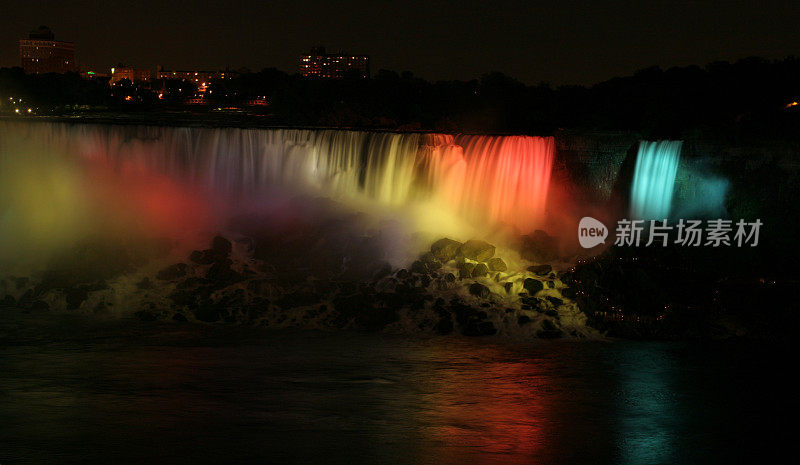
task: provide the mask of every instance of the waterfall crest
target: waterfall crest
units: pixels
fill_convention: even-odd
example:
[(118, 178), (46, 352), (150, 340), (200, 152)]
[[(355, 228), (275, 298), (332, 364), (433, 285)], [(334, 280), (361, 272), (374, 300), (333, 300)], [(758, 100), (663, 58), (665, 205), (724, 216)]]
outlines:
[(36, 141), (37, 150), (61, 154), (60, 160), (83, 165), (101, 164), (124, 176), (131, 169), (152, 173), (201, 188), (210, 194), (247, 198), (273, 189), (328, 197), (346, 202), (350, 199), (369, 202), (379, 207), (400, 207), (422, 203), (432, 204), (475, 224), (489, 225), (502, 223), (513, 226), (522, 232), (529, 232), (543, 221), (555, 148), (552, 137), (492, 136), (369, 132), (334, 130), (205, 128), (95, 125), (56, 123), (33, 124), (0, 122), (0, 133), (16, 140), (24, 152), (25, 141)]

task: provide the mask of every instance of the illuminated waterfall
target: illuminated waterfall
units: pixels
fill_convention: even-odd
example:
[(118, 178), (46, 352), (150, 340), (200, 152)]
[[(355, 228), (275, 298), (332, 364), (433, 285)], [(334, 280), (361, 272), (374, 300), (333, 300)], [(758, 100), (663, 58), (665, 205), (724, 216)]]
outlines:
[[(554, 138), (390, 133), (329, 130), (210, 128), (189, 128), (50, 123), (0, 122), (0, 179), (7, 188), (0, 190), (0, 231), (4, 231), (0, 241), (14, 254), (12, 237), (60, 236), (68, 231), (90, 233), (114, 223), (119, 230), (143, 229), (174, 236), (175, 231), (209, 227), (212, 216), (243, 202), (253, 206), (276, 195), (332, 198), (356, 211), (368, 208), (398, 219), (412, 231), (423, 220), (431, 233), (456, 234), (454, 221), (486, 229), (505, 223), (525, 234), (543, 223), (554, 153)], [(83, 226), (77, 215), (97, 219), (97, 224)]]
[(630, 216), (637, 219), (665, 219), (669, 217), (674, 192), (682, 141), (642, 141), (639, 146), (633, 179), (630, 203)]

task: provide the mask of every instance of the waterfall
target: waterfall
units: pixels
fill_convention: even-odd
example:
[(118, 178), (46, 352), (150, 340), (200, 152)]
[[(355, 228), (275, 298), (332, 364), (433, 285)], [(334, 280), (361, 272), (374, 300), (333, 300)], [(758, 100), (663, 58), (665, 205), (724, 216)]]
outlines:
[(670, 215), (680, 154), (683, 141), (642, 141), (639, 146), (631, 190), (630, 209), (631, 218), (642, 219), (666, 219)]
[(433, 234), (454, 234), (451, 224), (456, 221), (487, 229), (504, 223), (526, 234), (543, 224), (555, 148), (553, 137), (488, 136), (293, 129), (192, 128), (152, 126), (18, 122), (0, 121), (0, 180), (10, 187), (0, 188), (0, 242), (13, 249), (8, 237), (66, 234), (66, 230), (80, 230), (78, 216), (95, 218), (100, 224), (113, 223), (115, 218), (128, 215), (128, 221), (118, 228), (166, 229), (199, 228), (208, 221), (212, 203), (215, 211), (240, 202), (256, 204), (275, 193), (330, 198), (357, 211), (370, 207), (405, 222), (412, 231), (415, 223), (425, 222)]

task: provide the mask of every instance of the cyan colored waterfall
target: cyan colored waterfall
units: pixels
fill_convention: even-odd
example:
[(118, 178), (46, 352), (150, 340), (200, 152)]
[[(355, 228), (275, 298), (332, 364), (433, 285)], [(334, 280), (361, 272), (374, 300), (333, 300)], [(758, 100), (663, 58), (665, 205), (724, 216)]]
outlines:
[(682, 141), (642, 141), (639, 146), (632, 185), (630, 204), (630, 214), (632, 218), (649, 220), (654, 219), (666, 219), (670, 215), (675, 187), (675, 182), (682, 145)]

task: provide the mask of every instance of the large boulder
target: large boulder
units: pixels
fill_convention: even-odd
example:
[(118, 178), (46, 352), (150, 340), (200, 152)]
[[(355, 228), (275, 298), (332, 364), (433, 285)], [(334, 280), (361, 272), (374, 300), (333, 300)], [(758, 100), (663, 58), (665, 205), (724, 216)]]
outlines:
[(454, 258), (458, 252), (462, 244), (460, 242), (447, 238), (443, 238), (433, 243), (431, 247), (430, 251), (436, 259), (444, 263)]
[(231, 253), (232, 249), (232, 245), (230, 241), (225, 238), (221, 236), (215, 236), (212, 241), (212, 245), (210, 250), (214, 252), (217, 256), (221, 256), (226, 257)]
[(219, 288), (225, 287), (244, 280), (245, 277), (231, 268), (231, 260), (227, 259), (222, 261), (216, 262), (207, 270), (205, 278)]
[(528, 267), (527, 270), (534, 273), (538, 275), (542, 275), (543, 276), (549, 274), (552, 270), (552, 266), (548, 264), (544, 264), (540, 265), (533, 265)]
[(225, 261), (230, 256), (232, 249), (232, 245), (230, 241), (221, 236), (215, 236), (212, 241), (211, 248), (203, 250), (196, 250), (191, 253), (189, 258), (192, 262), (203, 265), (208, 265), (214, 263)]
[(485, 262), (494, 256), (496, 247), (482, 240), (472, 240), (468, 241), (461, 245), (459, 253), (466, 258), (480, 262)]
[(475, 264), (467, 262), (463, 262), (458, 265), (459, 275), (460, 278), (463, 279), (472, 277), (473, 270), (475, 269)]
[(425, 264), (428, 270), (434, 271), (441, 268), (441, 263), (432, 252), (426, 252), (420, 256), (420, 261)]
[(507, 266), (503, 259), (499, 257), (495, 257), (490, 259), (487, 263), (489, 269), (493, 271), (503, 272), (507, 270)]
[(208, 265), (214, 263), (217, 258), (214, 253), (210, 248), (205, 250), (196, 250), (192, 252), (189, 257), (189, 260), (197, 264), (204, 265)]
[(469, 286), (469, 290), (470, 294), (484, 299), (489, 297), (491, 293), (488, 287), (479, 283), (474, 283)]
[(478, 263), (475, 267), (472, 272), (472, 277), (475, 278), (484, 277), (488, 275), (489, 271), (489, 269), (486, 264), (482, 263)]
[(544, 287), (541, 281), (531, 278), (525, 278), (523, 285), (524, 289), (532, 296), (543, 289)]
[(412, 263), (410, 270), (412, 273), (421, 274), (425, 274), (429, 272), (427, 265), (420, 260), (417, 260)]

